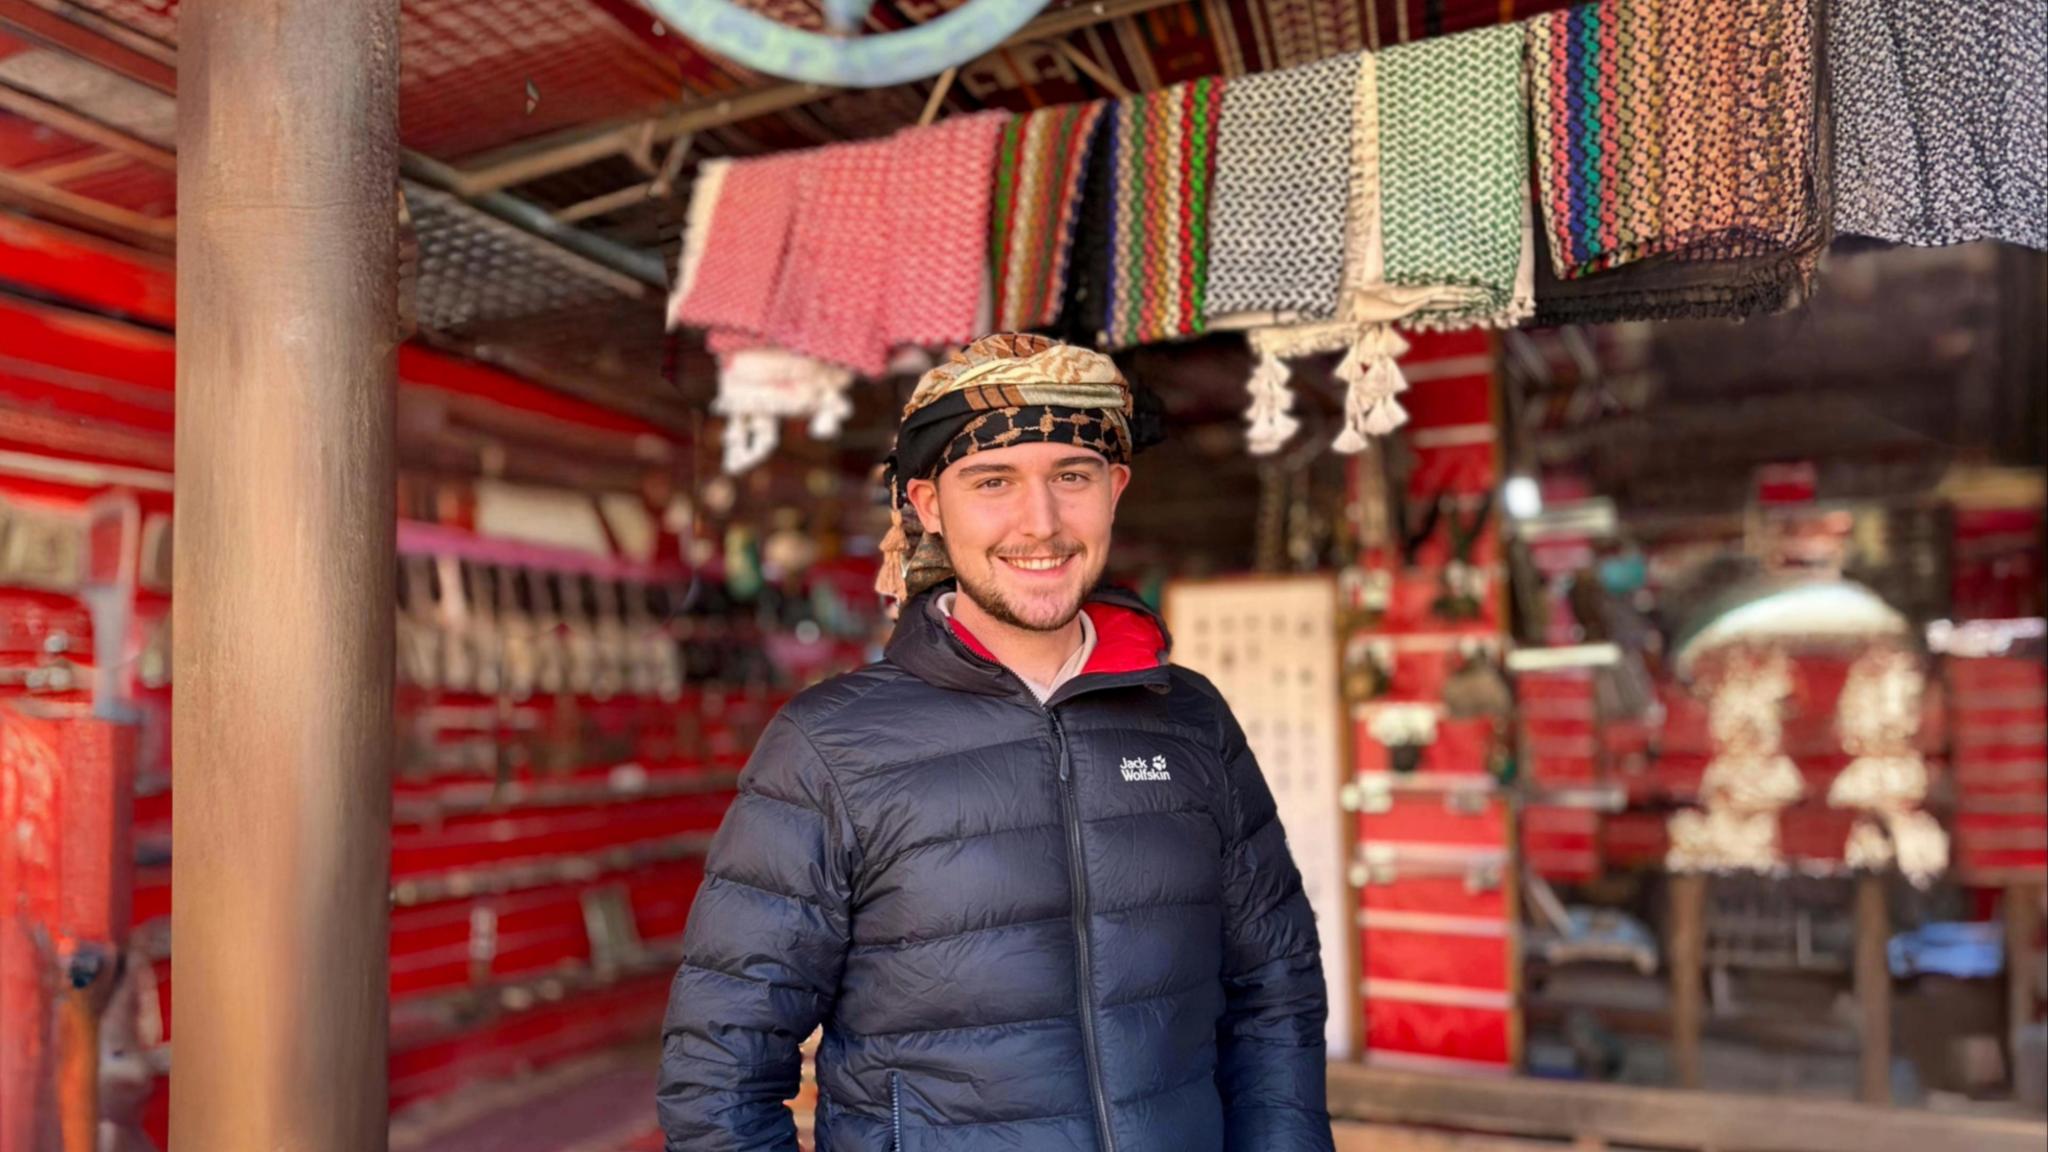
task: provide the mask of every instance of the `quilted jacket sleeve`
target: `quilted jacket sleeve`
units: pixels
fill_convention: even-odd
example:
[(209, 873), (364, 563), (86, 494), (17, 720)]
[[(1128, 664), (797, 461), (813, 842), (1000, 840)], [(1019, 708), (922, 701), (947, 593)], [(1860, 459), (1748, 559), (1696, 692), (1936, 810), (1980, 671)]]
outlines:
[(1326, 1109), (1325, 1029), (1328, 1007), (1315, 923), (1298, 871), (1288, 851), (1272, 795), (1236, 721), (1225, 708), (1226, 801), (1224, 982), (1227, 1004), (1218, 1032), (1218, 1087), (1226, 1112), (1225, 1148), (1231, 1152), (1330, 1152), (1333, 1137)]
[(704, 879), (687, 922), (683, 961), (674, 979), (665, 1018), (657, 1106), (668, 1152), (747, 1152), (798, 1149), (793, 1117), (785, 1102), (798, 1092), (801, 1043), (826, 1016), (836, 995), (848, 947), (850, 888), (859, 849), (828, 769), (800, 727), (785, 713), (770, 725), (741, 776), (738, 794), (713, 842)]

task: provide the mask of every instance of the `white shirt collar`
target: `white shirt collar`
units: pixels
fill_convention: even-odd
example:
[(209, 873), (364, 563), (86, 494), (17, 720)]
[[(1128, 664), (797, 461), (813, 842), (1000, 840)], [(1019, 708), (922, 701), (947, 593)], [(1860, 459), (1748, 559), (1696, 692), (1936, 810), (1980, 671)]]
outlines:
[[(1011, 669), (1041, 703), (1049, 699), (1060, 687), (1080, 674), (1087, 664), (1097, 644), (1097, 633), (1088, 613), (1084, 610), (1078, 614), (1082, 634), (1080, 644), (1056, 673), (1050, 683), (1041, 684)], [(957, 592), (945, 592), (934, 599), (934, 610), (944, 619), (951, 621)]]

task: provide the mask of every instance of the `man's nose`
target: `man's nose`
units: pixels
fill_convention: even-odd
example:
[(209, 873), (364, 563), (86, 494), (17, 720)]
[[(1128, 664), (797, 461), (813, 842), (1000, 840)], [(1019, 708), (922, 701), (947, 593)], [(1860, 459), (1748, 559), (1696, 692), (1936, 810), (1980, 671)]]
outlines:
[(1058, 534), (1061, 522), (1057, 497), (1050, 482), (1041, 482), (1030, 485), (1021, 527), (1027, 535), (1035, 539), (1049, 539)]

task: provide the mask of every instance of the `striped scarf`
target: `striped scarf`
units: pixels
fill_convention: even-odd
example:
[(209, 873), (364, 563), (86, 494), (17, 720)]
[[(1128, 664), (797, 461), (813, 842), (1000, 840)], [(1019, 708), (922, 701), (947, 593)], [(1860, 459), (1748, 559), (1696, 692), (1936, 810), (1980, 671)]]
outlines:
[[(1809, 0), (1602, 0), (1535, 18), (1526, 25), (1539, 193), (1551, 268), (1540, 296), (1542, 319), (1584, 322), (1635, 315), (1737, 315), (1772, 300), (1782, 302), (1809, 269), (1824, 237), (1823, 178), (1815, 116), (1814, 23)], [(1717, 265), (1710, 269), (1679, 269), (1672, 262)], [(1605, 279), (1630, 268), (1629, 279)]]
[(1108, 143), (1113, 160), (1113, 200), (1109, 240), (1110, 279), (1104, 327), (1109, 346), (1121, 347), (1200, 334), (1204, 331), (1208, 270), (1208, 212), (1214, 165), (1214, 141), (1224, 85), (1220, 78), (1204, 78), (1119, 102), (1109, 123)]
[(1108, 105), (1099, 101), (1044, 109), (1010, 120), (1003, 131), (997, 158), (991, 251), (996, 329), (1006, 331), (1046, 328), (1055, 323), (1065, 291), (1069, 257), (1091, 147)]

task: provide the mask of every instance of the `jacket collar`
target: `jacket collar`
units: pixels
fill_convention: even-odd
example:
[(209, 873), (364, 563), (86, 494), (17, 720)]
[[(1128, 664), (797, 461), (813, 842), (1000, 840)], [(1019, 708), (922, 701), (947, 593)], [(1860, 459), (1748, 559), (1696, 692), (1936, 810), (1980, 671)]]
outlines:
[[(933, 608), (935, 597), (955, 589), (955, 583), (947, 580), (905, 603), (885, 652), (887, 659), (935, 687), (992, 696), (1019, 696), (1034, 706), (1038, 704), (1020, 679), (954, 630)], [(1168, 668), (1171, 640), (1163, 622), (1140, 598), (1121, 588), (1105, 587), (1092, 594), (1084, 606), (1097, 630), (1097, 647), (1081, 673), (1057, 692), (1050, 704), (1099, 688), (1139, 685), (1163, 689), (1171, 682)]]

